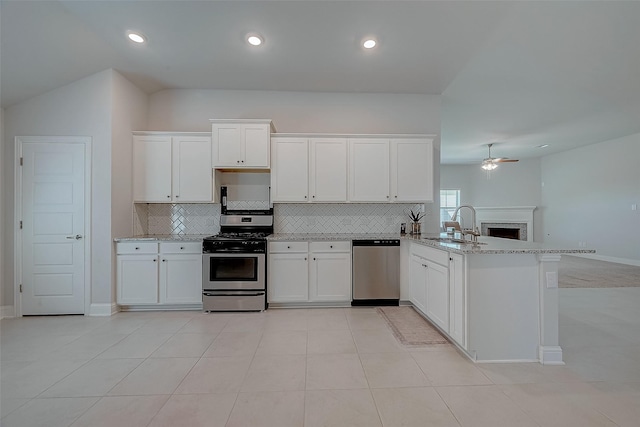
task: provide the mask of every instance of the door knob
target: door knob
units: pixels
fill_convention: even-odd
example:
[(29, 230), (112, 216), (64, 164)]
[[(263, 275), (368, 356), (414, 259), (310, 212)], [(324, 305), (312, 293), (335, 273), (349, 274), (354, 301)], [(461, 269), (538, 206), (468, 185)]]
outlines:
[(74, 236), (67, 236), (66, 239), (72, 239), (79, 240), (83, 238), (83, 236), (79, 234), (78, 234)]

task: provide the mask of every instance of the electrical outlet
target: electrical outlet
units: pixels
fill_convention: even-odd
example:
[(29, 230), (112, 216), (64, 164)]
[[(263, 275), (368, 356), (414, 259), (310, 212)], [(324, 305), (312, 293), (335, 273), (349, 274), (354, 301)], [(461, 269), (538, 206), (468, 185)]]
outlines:
[(556, 272), (546, 272), (546, 287), (549, 288), (558, 288), (558, 276)]
[(637, 203), (636, 205), (635, 203), (631, 205), (631, 209), (632, 211), (636, 211), (637, 209)]

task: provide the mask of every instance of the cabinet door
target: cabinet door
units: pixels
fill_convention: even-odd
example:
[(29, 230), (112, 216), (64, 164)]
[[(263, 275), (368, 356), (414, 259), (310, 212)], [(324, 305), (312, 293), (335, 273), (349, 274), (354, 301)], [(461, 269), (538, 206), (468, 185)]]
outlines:
[(171, 202), (171, 136), (133, 136), (133, 197), (135, 202)]
[(247, 167), (268, 168), (270, 165), (270, 127), (266, 124), (248, 124), (242, 126), (242, 137), (240, 166)]
[(421, 257), (412, 254), (410, 257), (410, 300), (419, 310), (426, 314), (426, 261)]
[(311, 150), (310, 159), (310, 193), (311, 201), (322, 202), (347, 202), (347, 140), (342, 138), (333, 138), (331, 139), (314, 139), (310, 140), (310, 146)]
[(119, 255), (117, 258), (117, 300), (118, 304), (153, 304), (158, 303), (158, 255)]
[(423, 139), (396, 139), (391, 141), (390, 178), (392, 201), (403, 202), (433, 202), (433, 146), (431, 140)]
[(214, 167), (237, 167), (241, 165), (242, 156), (241, 143), (242, 126), (238, 124), (212, 124), (212, 162)]
[(310, 268), (309, 297), (310, 301), (339, 301), (346, 302), (351, 301), (351, 257), (349, 253), (310, 253)]
[(309, 300), (308, 259), (307, 253), (299, 254), (278, 254), (269, 254), (269, 262), (268, 269), (269, 275), (267, 285), (268, 290), (269, 302), (305, 302)]
[(177, 202), (211, 202), (213, 198), (212, 188), (213, 182), (212, 174), (211, 151), (211, 139), (207, 137), (191, 136), (193, 137), (181, 136), (173, 138), (173, 199)]
[(273, 138), (272, 143), (272, 159), (271, 180), (272, 202), (308, 202), (308, 178), (309, 174), (308, 161), (308, 143), (307, 139), (301, 138)]
[(349, 195), (350, 201), (371, 202), (389, 201), (389, 140), (360, 138), (361, 139), (350, 139), (349, 144), (350, 150), (349, 154), (350, 160), (349, 176), (350, 180), (350, 190)]
[(160, 257), (160, 274), (159, 281), (160, 303), (168, 304), (195, 303), (202, 303), (202, 255), (191, 254), (187, 255), (173, 254), (162, 254)]
[(465, 260), (464, 256), (457, 254), (450, 254), (449, 276), (450, 298), (450, 312), (449, 335), (464, 348), (466, 349), (466, 298), (464, 273), (466, 269), (464, 264)]
[(434, 323), (448, 333), (449, 329), (449, 287), (448, 268), (428, 261), (426, 261), (427, 268), (426, 269), (427, 273), (426, 286), (427, 291), (426, 296), (426, 314)]

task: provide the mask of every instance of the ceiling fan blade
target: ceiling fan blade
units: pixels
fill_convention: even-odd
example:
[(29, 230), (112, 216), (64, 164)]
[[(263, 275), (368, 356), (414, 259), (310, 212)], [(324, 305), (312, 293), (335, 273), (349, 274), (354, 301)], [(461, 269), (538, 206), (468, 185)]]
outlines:
[(506, 162), (517, 162), (520, 160), (516, 159), (501, 158), (497, 158), (492, 160), (495, 162), (503, 163)]

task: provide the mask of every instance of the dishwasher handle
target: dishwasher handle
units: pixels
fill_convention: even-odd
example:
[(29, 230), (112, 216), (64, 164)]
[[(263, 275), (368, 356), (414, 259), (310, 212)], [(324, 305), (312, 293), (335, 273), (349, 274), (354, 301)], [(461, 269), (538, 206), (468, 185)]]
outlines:
[(400, 246), (400, 239), (368, 239), (364, 240), (362, 239), (357, 240), (353, 240), (352, 243), (353, 247), (364, 246)]

